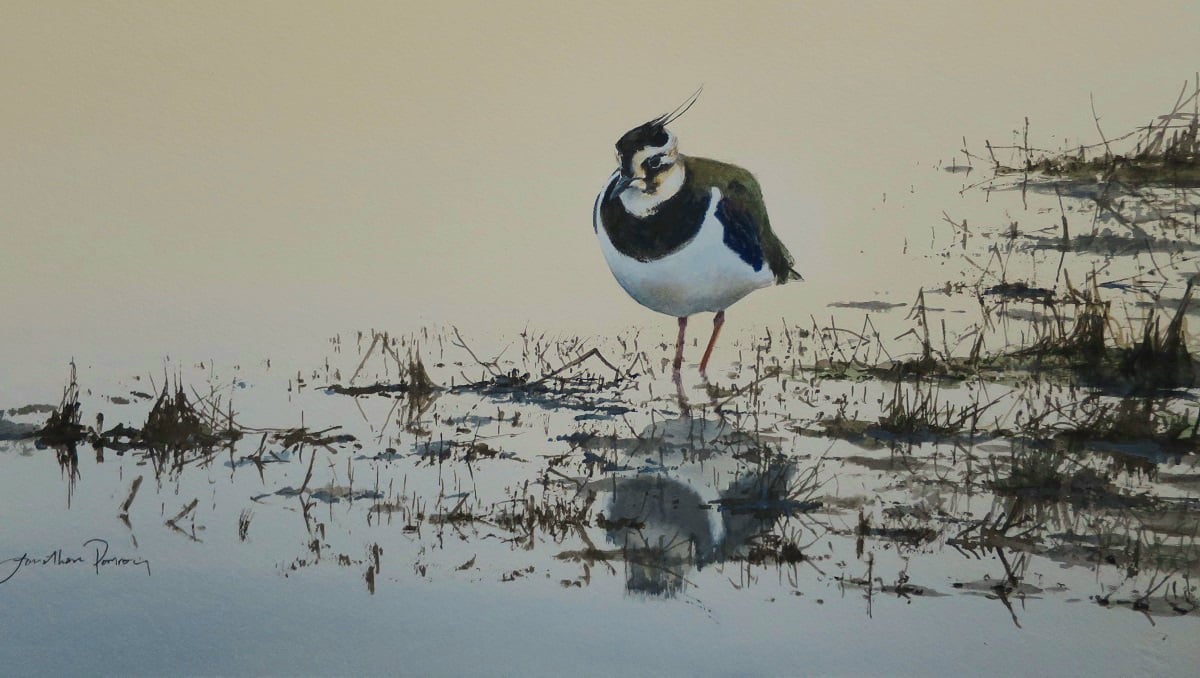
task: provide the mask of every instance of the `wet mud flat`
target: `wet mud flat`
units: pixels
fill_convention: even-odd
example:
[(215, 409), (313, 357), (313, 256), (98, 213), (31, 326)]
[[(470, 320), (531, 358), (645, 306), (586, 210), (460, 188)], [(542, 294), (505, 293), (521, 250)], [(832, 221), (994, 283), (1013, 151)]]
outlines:
[[(1192, 95), (1144, 140), (1133, 134), (1140, 156), (1084, 149), (1036, 158), (1027, 141), (951, 166), (971, 200), (935, 219), (936, 246), (925, 255), (947, 261), (948, 276), (912, 291), (911, 303), (848, 299), (829, 305), (838, 315), (787, 319), (734, 336), (737, 359), (708, 375), (670, 373), (670, 340), (647, 330), (589, 339), (533, 329), (500, 338), (449, 327), (337, 334), (311, 364), (282, 366), (265, 359), (237, 366), (172, 362), (116, 383), (89, 383), (86, 371), (67, 366), (61, 402), (12, 406), (0, 414), (0, 474), (56, 469), (36, 490), (93, 531), (120, 534), (129, 551), (152, 561), (185, 544), (195, 558), (268, 562), (270, 573), (303, 588), (317, 571), (339, 587), (375, 595), (412, 586), (502, 587), (585, 596), (616, 590), (641, 605), (689, 605), (718, 620), (731, 603), (755, 609), (789, 605), (817, 614), (835, 608), (873, 619), (881, 609), (922, 622), (959, 603), (983, 608), (1012, 629), (1046, 618), (1074, 620), (1082, 634), (1121, 615), (1194, 638), (1200, 571), (1200, 423), (1194, 319), (1200, 201), (1185, 165), (1196, 162), (1196, 121), (1180, 118)], [(1148, 177), (1156, 163), (1174, 174)]]

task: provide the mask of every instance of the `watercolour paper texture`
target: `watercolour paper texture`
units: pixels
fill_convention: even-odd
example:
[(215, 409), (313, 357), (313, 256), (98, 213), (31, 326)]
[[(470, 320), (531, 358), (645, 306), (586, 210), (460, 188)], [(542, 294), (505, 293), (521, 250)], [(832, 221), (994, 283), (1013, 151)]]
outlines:
[(1197, 3), (1018, 2), (995, 3), (284, 3), (5, 3), (0, 28), (0, 667), (35, 675), (1191, 675), (1200, 661), (1200, 486), (1195, 277), (1200, 267)]

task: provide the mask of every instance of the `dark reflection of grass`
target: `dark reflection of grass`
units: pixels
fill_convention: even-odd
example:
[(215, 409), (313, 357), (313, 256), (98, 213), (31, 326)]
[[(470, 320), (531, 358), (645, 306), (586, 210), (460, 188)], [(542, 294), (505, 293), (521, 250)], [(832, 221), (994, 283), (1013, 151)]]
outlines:
[(1017, 497), (1036, 502), (1063, 502), (1083, 506), (1122, 507), (1143, 506), (1152, 501), (1148, 497), (1124, 494), (1114, 487), (1109, 476), (1054, 450), (1029, 448), (1014, 450), (1005, 467), (994, 465), (988, 487), (998, 495)]
[(1196, 452), (1200, 441), (1196, 434), (1200, 418), (1194, 419), (1167, 409), (1170, 398), (1129, 398), (1113, 401), (1101, 401), (1095, 398), (1083, 400), (1073, 411), (1078, 413), (1070, 426), (1060, 429), (1055, 435), (1055, 439), (1064, 443), (1068, 449), (1080, 449), (1092, 442), (1129, 443), (1131, 451), (1148, 446), (1176, 454)]

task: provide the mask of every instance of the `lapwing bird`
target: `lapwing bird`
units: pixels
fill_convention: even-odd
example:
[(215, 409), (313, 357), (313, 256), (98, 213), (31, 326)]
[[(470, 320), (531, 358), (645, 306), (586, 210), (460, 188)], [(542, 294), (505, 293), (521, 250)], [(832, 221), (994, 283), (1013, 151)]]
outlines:
[(793, 268), (793, 259), (771, 228), (759, 185), (751, 172), (732, 164), (680, 154), (676, 136), (665, 127), (687, 111), (699, 95), (699, 91), (674, 111), (629, 130), (616, 143), (618, 166), (597, 198), (594, 209), (594, 227), (604, 256), (619, 285), (642, 306), (678, 318), (678, 338), (673, 366), (676, 373), (681, 369), (687, 320), (692, 314), (714, 312), (712, 333), (699, 368), (704, 373), (725, 318), (725, 309), (756, 289), (803, 278)]

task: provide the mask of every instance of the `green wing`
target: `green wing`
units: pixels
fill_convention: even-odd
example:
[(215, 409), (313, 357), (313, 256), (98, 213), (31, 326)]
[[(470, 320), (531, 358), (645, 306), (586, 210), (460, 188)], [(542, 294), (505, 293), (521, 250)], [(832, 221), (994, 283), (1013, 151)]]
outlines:
[(687, 157), (685, 166), (689, 176), (687, 180), (697, 190), (704, 190), (700, 187), (715, 186), (719, 188), (723, 197), (722, 202), (728, 202), (724, 209), (738, 214), (740, 221), (748, 223), (756, 236), (764, 260), (769, 266), (779, 284), (792, 280), (802, 280), (800, 274), (793, 269), (794, 260), (772, 229), (759, 184), (750, 172), (740, 167), (710, 159)]

